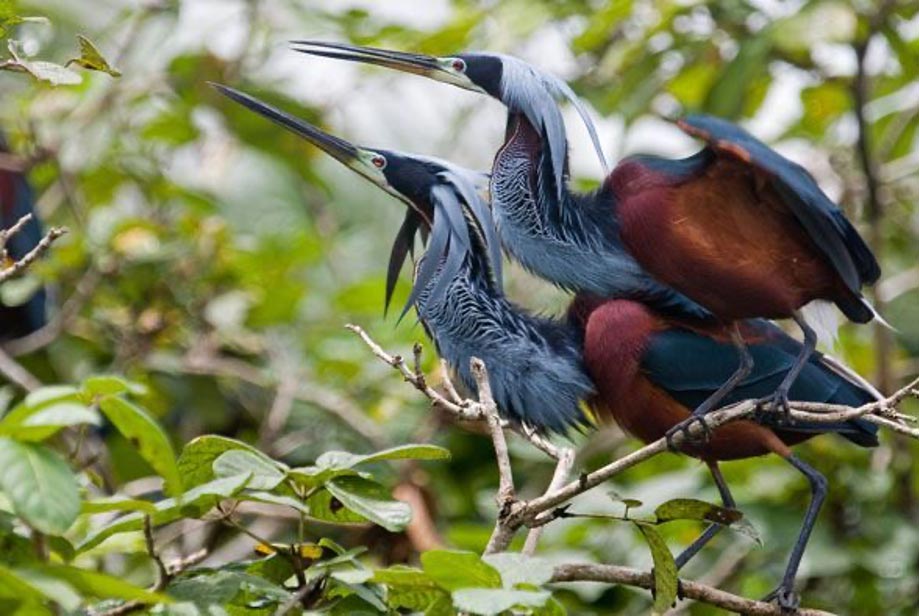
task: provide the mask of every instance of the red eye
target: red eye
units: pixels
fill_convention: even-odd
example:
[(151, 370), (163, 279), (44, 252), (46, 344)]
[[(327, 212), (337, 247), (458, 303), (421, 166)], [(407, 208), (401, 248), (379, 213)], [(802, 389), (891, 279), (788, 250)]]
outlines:
[(466, 65), (465, 61), (459, 58), (457, 58), (452, 61), (452, 67), (455, 71), (461, 73), (466, 71)]
[(379, 169), (383, 169), (386, 165), (386, 160), (382, 155), (377, 155), (372, 158), (372, 164)]

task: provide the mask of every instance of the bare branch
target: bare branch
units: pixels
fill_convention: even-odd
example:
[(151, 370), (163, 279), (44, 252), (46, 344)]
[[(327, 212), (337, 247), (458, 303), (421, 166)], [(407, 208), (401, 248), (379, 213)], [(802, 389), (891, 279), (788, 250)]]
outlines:
[(16, 360), (0, 348), (0, 374), (10, 382), (16, 385), (25, 391), (31, 392), (41, 387), (42, 383)]
[[(651, 590), (653, 583), (652, 574), (632, 568), (614, 565), (579, 563), (557, 565), (552, 576), (552, 582), (567, 582), (588, 581), (627, 585)], [(752, 616), (788, 616), (777, 604), (748, 599), (698, 582), (684, 580), (681, 583), (683, 595), (687, 598), (696, 600), (734, 612)], [(813, 609), (801, 608), (796, 612), (797, 616), (833, 616), (832, 613)]]
[(65, 228), (61, 227), (52, 227), (33, 249), (20, 259), (16, 261), (10, 266), (0, 271), (0, 283), (4, 282), (20, 274), (24, 271), (50, 248), (51, 244), (62, 236), (67, 232)]
[[(567, 482), (575, 461), (575, 451), (571, 448), (557, 449), (557, 465), (550, 483), (546, 490), (546, 494), (552, 493), (560, 488)], [(535, 554), (538, 544), (540, 538), (544, 529), (544, 524), (530, 529), (527, 536), (522, 552), (527, 555), (531, 555)]]
[[(541, 527), (557, 518), (556, 510), (572, 498), (597, 486), (625, 470), (668, 450), (667, 440), (662, 438), (643, 447), (573, 481), (566, 483), (575, 455), (571, 449), (560, 449), (529, 427), (510, 426), (532, 444), (558, 461), (552, 481), (543, 495), (528, 501), (515, 500), (512, 473), (503, 429), (508, 423), (499, 421), (483, 364), (475, 359), (472, 365), (481, 400), (449, 400), (428, 386), (418, 371), (412, 371), (400, 356), (387, 353), (358, 326), (348, 325), (348, 329), (358, 334), (375, 355), (399, 371), (405, 379), (432, 400), (461, 419), (488, 422), (498, 461), (500, 482), (498, 494), (499, 514), (485, 554), (506, 549), (515, 533), (522, 527), (531, 528), (523, 550), (528, 554), (535, 552)], [(919, 439), (919, 430), (906, 424), (913, 418), (896, 412), (896, 406), (907, 397), (919, 397), (919, 377), (887, 398), (856, 407), (810, 402), (791, 402), (790, 420), (823, 423), (832, 423), (862, 418), (900, 433)], [(651, 588), (653, 581), (650, 573), (613, 565), (572, 564), (558, 567), (553, 581), (599, 581)], [(775, 604), (751, 600), (696, 582), (683, 582), (683, 590), (686, 597), (730, 610), (747, 614), (776, 616), (783, 613)], [(746, 400), (707, 414), (708, 428), (714, 430), (727, 423), (750, 417), (759, 409), (755, 400)], [(678, 432), (671, 440), (678, 449), (686, 439), (700, 436), (703, 429), (699, 424), (692, 424), (686, 432)], [(829, 616), (828, 612), (804, 609), (797, 612), (804, 616)]]

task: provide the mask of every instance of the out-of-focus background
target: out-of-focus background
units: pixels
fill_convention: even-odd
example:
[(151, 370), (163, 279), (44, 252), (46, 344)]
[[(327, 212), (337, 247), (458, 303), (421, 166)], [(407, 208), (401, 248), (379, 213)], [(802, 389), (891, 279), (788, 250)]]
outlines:
[[(77, 34), (88, 36), (122, 76), (81, 70), (79, 84), (53, 87), (21, 74), (0, 72), (0, 124), (16, 161), (27, 166), (41, 220), (71, 230), (27, 276), (2, 285), (0, 300), (7, 305), (24, 303), (42, 283), (50, 286), (51, 325), (3, 348), (41, 383), (70, 383), (95, 373), (120, 373), (149, 387), (145, 403), (178, 447), (203, 432), (243, 438), (295, 466), (333, 448), (359, 452), (415, 440), (449, 447), (454, 460), (412, 471), (445, 544), (481, 551), (491, 529), (496, 472), (488, 438), (447, 423), (342, 326), (358, 322), (386, 348), (404, 353), (425, 336), (411, 314), (400, 324), (383, 316), (384, 265), (403, 207), (290, 134), (215, 93), (209, 80), (240, 88), (360, 144), (436, 155), (486, 170), (503, 136), (504, 109), (498, 102), (416, 77), (298, 54), (287, 48), (289, 39), (317, 38), (440, 54), (483, 49), (514, 53), (568, 80), (593, 109), (607, 155), (614, 160), (638, 151), (683, 157), (699, 146), (664, 118), (700, 110), (736, 121), (811, 171), (870, 241), (885, 267), (874, 301), (895, 330), (843, 325), (835, 352), (888, 393), (919, 370), (919, 5), (913, 2), (766, 0), (594, 0), (180, 1), (19, 1), (17, 13), (48, 18), (4, 27), (22, 57), (63, 62), (75, 55)], [(826, 436), (800, 447), (800, 455), (830, 477), (830, 496), (801, 568), (800, 585), (809, 602), (853, 614), (913, 614), (919, 599), (919, 446), (884, 433), (881, 447), (868, 453)], [(809, 489), (800, 476), (776, 460), (765, 458), (723, 466), (740, 507), (762, 535), (764, 546), (727, 531), (691, 564), (685, 573), (747, 596), (763, 596), (777, 583), (802, 517)], [(581, 498), (585, 508), (618, 510), (608, 491), (652, 505), (678, 495), (718, 500), (703, 464), (666, 454)], [(573, 519), (549, 526), (540, 549), (545, 556), (648, 567), (651, 559), (639, 535), (627, 525)], [(634, 589), (582, 584), (556, 594), (573, 614), (643, 613), (651, 599)], [(579, 468), (592, 468), (635, 447), (636, 443), (612, 428), (570, 439), (580, 448)], [(551, 314), (562, 311), (566, 296), (512, 268), (507, 290), (521, 305)], [(147, 476), (150, 469), (123, 437), (108, 433), (110, 482), (120, 486)], [(568, 109), (573, 181), (585, 188), (602, 176), (582, 126)], [(402, 534), (336, 534), (344, 545), (369, 544), (373, 560), (411, 561), (412, 547)], [(522, 494), (535, 494), (551, 477), (552, 465), (516, 440), (512, 444)], [(138, 556), (107, 565), (142, 583), (149, 564)], [(690, 522), (667, 529), (674, 548), (690, 541), (699, 528)], [(280, 390), (295, 399), (288, 412), (271, 415)], [(0, 387), (4, 405), (22, 395), (15, 384)], [(410, 272), (405, 271), (394, 304), (405, 300)], [(428, 343), (424, 366), (436, 372), (436, 359)], [(284, 525), (267, 523), (262, 532), (284, 535)], [(711, 613), (711, 608), (682, 606), (678, 613)]]

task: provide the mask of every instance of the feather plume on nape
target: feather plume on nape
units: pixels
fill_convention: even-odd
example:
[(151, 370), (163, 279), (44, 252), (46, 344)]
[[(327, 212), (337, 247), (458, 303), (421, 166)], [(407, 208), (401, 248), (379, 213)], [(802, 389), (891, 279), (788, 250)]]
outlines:
[(571, 102), (575, 107), (586, 127), (605, 173), (610, 171), (601, 147), (596, 127), (583, 103), (565, 82), (554, 76), (540, 71), (528, 63), (511, 56), (502, 55), (503, 68), (501, 85), (503, 102), (512, 110), (523, 113), (531, 124), (543, 133), (548, 144), (560, 198), (564, 187), (564, 171), (567, 154), (567, 138), (563, 119), (558, 104), (563, 99)]

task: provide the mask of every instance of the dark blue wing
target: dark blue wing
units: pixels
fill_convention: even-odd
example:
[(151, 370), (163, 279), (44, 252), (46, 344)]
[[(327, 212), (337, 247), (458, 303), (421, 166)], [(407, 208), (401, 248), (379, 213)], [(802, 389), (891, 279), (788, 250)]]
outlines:
[[(682, 329), (671, 329), (652, 335), (641, 362), (642, 370), (652, 382), (689, 409), (694, 409), (719, 388), (739, 366), (738, 352), (732, 344)], [(750, 329), (762, 329), (766, 339), (747, 345), (755, 363), (752, 373), (723, 401), (725, 405), (743, 400), (761, 398), (773, 393), (795, 361), (801, 347), (800, 343), (764, 321), (752, 323)], [(874, 400), (873, 395), (822, 365), (817, 355), (807, 363), (791, 389), (790, 399), (857, 406)], [(863, 420), (845, 422), (828, 424), (810, 424), (799, 422), (789, 428), (781, 427), (790, 432), (835, 432), (860, 445), (877, 445), (875, 425)]]
[(688, 115), (677, 123), (687, 133), (705, 140), (715, 151), (728, 153), (749, 163), (760, 169), (773, 179), (774, 186), (813, 240), (833, 265), (850, 290), (858, 295), (862, 286), (875, 283), (880, 275), (880, 268), (873, 253), (837, 205), (830, 200), (804, 168), (787, 159), (737, 125), (719, 118), (700, 114)]
[[(42, 238), (42, 230), (34, 211), (34, 197), (31, 187), (23, 174), (13, 171), (0, 169), (0, 228), (8, 228), (14, 224), (23, 216), (29, 213), (33, 213), (33, 218), (20, 232), (9, 238), (6, 246), (9, 256), (13, 259), (20, 259), (35, 247)], [(5, 306), (0, 303), (0, 340), (24, 336), (42, 327), (46, 322), (46, 292), (42, 287), (24, 304), (16, 306)]]

